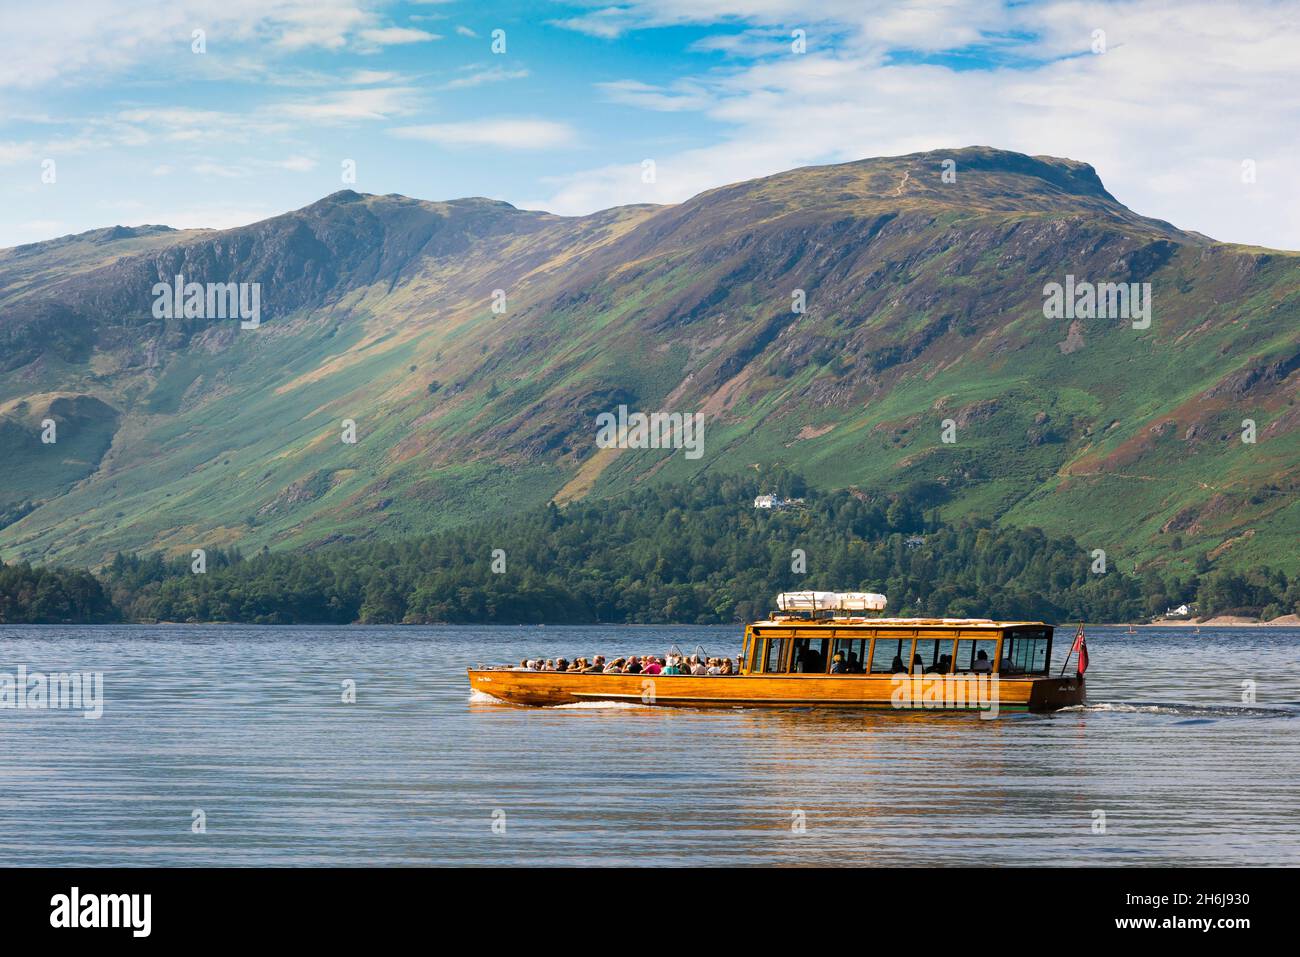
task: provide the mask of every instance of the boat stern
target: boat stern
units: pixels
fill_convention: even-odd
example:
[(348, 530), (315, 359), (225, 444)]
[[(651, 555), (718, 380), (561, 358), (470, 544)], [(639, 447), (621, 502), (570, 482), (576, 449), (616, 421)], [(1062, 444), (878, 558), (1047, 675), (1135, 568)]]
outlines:
[(1028, 704), (1028, 711), (1054, 711), (1062, 708), (1086, 704), (1086, 690), (1084, 677), (1075, 675), (1039, 679), (1034, 681)]

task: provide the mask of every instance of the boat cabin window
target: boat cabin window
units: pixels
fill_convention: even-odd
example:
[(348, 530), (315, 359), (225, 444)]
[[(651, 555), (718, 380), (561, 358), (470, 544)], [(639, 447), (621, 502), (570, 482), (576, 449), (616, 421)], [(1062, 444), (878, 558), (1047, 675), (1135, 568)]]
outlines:
[(874, 639), (870, 671), (874, 674), (885, 674), (907, 670), (908, 658), (911, 653), (912, 641), (910, 637), (906, 639), (884, 638)]
[(799, 673), (826, 673), (829, 665), (828, 647), (830, 643), (830, 639), (820, 638), (795, 638), (794, 642), (792, 662), (792, 671)]
[(1045, 674), (1048, 670), (1051, 633), (1049, 629), (1041, 627), (1009, 629), (1005, 634), (1003, 645), (1003, 662), (1000, 672), (1004, 674)]
[(765, 641), (766, 649), (763, 660), (762, 673), (784, 673), (784, 661), (787, 639), (769, 639)]
[(996, 663), (997, 642), (996, 638), (982, 639), (964, 639), (958, 639), (954, 670), (958, 673), (979, 672), (990, 673)]
[(913, 659), (913, 673), (930, 673), (947, 674), (952, 672), (952, 639), (920, 638), (916, 641)]
[[(834, 673), (853, 674), (860, 674), (864, 672), (867, 655), (869, 651), (869, 640), (865, 638), (855, 639), (839, 638), (834, 641), (831, 662), (831, 669)], [(839, 669), (834, 663), (834, 655), (840, 655), (842, 660)]]

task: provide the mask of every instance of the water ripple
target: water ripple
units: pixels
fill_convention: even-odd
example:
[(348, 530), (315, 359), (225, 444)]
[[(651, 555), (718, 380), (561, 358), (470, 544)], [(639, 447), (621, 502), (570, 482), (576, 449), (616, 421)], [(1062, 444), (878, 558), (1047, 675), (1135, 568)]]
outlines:
[[(464, 676), (467, 664), (541, 656), (640, 653), (703, 644), (713, 654), (735, 653), (737, 630), (712, 628), (259, 628), (251, 626), (60, 628), (10, 626), (0, 645), (0, 670), (103, 671), (106, 709), (98, 721), (73, 712), (1, 710), (0, 864), (179, 865), (596, 865), (1235, 864), (1300, 864), (1300, 723), (1300, 631), (1249, 629), (1090, 632), (1089, 705), (1049, 715), (974, 716), (745, 708), (699, 711), (638, 705), (519, 708), (473, 695)], [(356, 682), (356, 702), (343, 703), (344, 681)], [(206, 833), (192, 830), (195, 810), (205, 813)]]

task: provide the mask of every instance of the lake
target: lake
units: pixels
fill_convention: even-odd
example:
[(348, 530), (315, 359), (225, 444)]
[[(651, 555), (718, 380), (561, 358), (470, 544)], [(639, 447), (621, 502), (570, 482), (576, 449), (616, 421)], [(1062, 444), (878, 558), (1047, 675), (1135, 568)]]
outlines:
[[(697, 711), (612, 704), (525, 709), (470, 695), (465, 666), (538, 657), (664, 652), (670, 644), (734, 656), (741, 640), (739, 627), (429, 627), (23, 626), (0, 626), (0, 673), (103, 672), (102, 717), (87, 720), (81, 710), (0, 709), (0, 865), (1173, 865), (1300, 865), (1300, 631), (1289, 629), (1089, 629), (1088, 707), (1049, 715), (978, 716), (743, 709)], [(1062, 626), (1054, 656), (1057, 670), (1073, 629)], [(345, 682), (355, 682), (355, 703), (344, 702)]]

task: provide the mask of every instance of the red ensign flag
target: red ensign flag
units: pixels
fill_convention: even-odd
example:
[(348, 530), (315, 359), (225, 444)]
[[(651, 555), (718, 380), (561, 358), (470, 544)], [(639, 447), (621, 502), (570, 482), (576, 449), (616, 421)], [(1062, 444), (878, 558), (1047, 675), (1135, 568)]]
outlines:
[(1083, 625), (1080, 623), (1075, 639), (1072, 651), (1077, 657), (1077, 673), (1079, 677), (1082, 677), (1088, 666), (1089, 661)]

